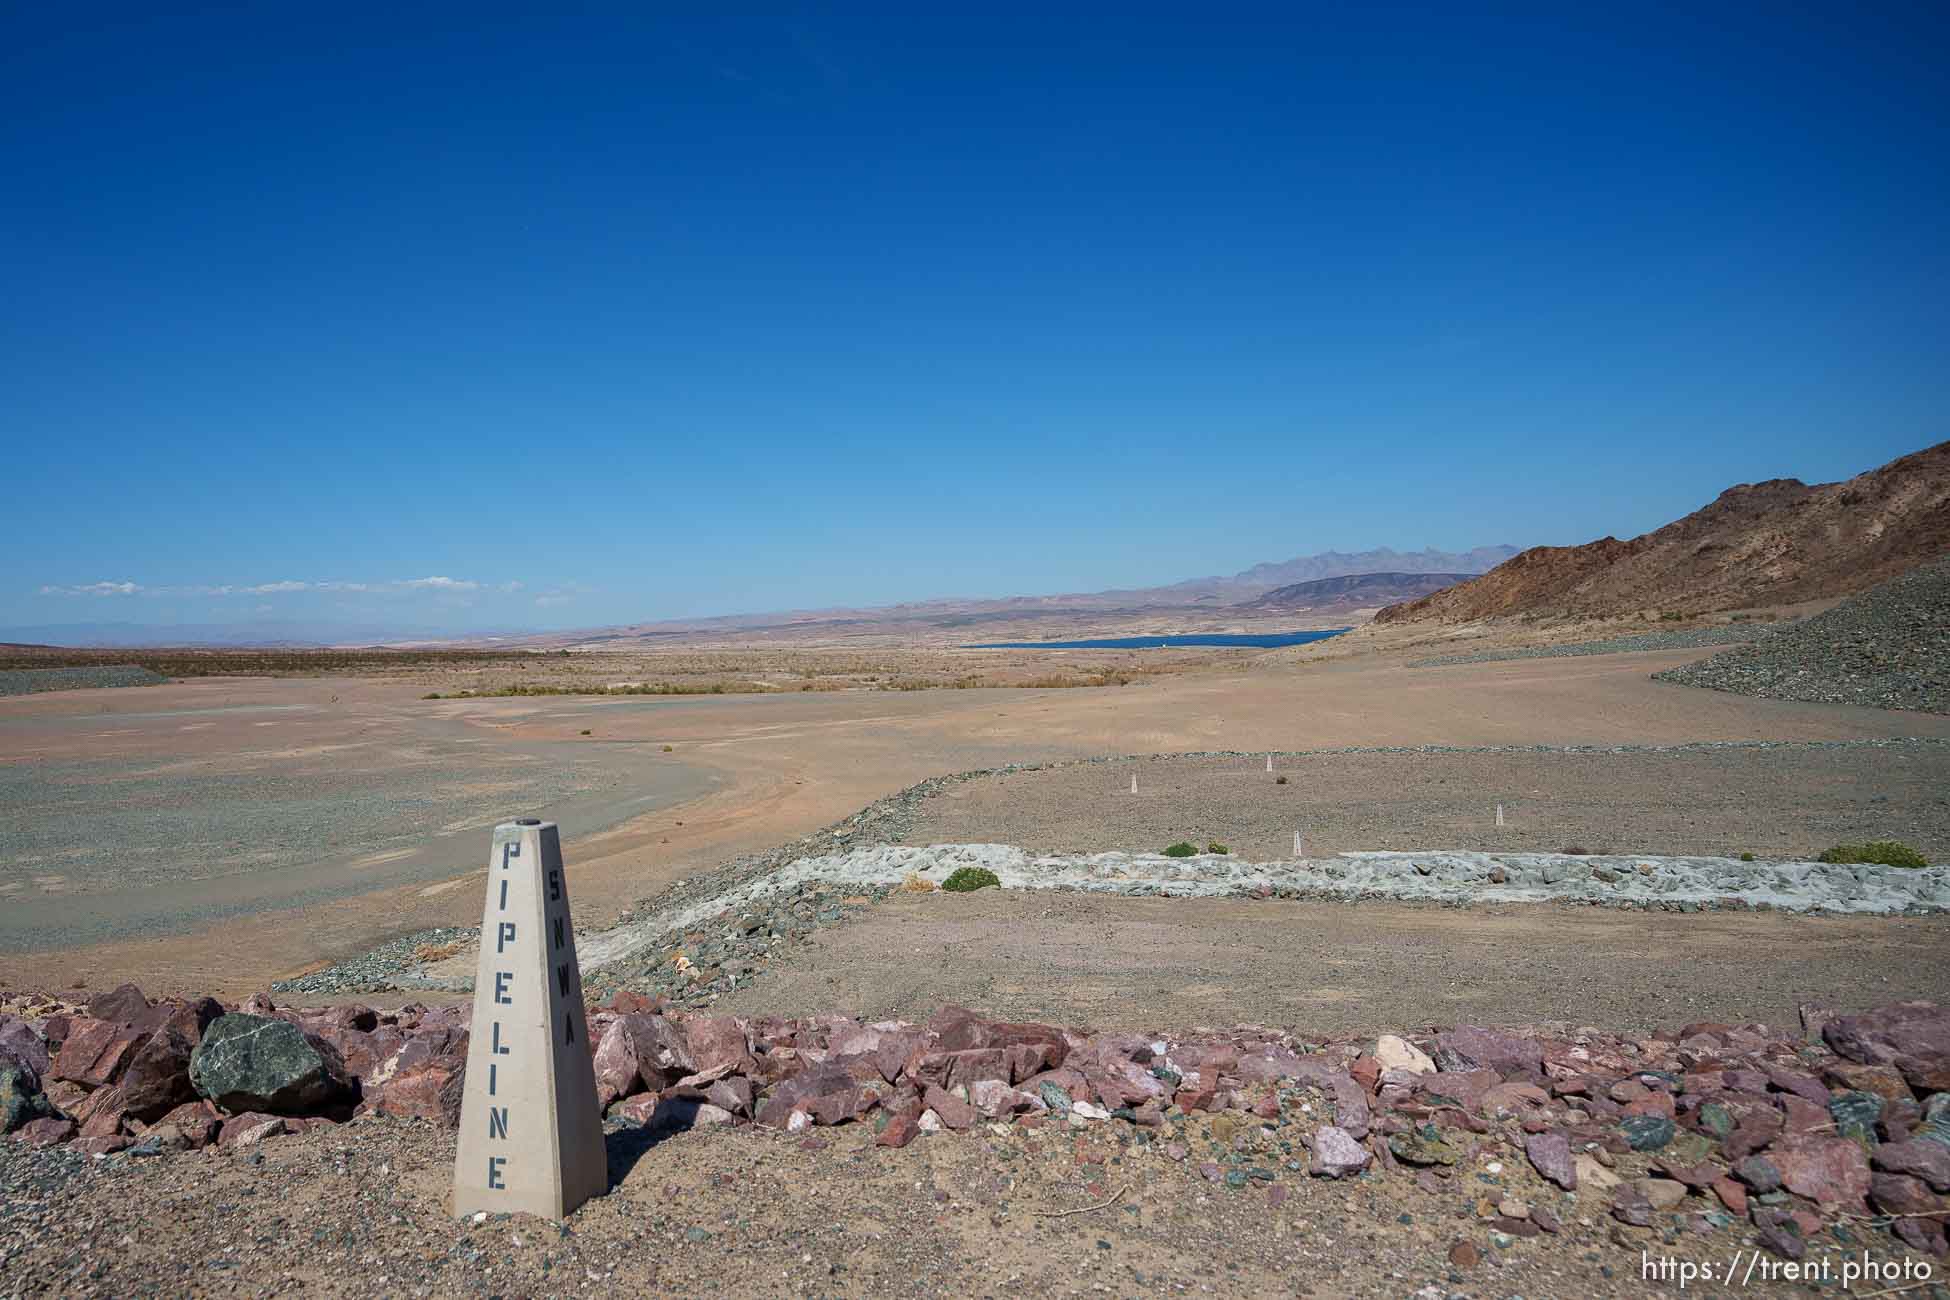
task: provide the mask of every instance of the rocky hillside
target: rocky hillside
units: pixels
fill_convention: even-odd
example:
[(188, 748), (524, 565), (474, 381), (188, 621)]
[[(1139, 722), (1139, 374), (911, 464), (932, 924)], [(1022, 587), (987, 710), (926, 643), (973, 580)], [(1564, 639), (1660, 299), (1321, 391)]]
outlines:
[(1239, 604), (1238, 609), (1265, 612), (1370, 607), (1417, 598), (1478, 576), (1476, 572), (1419, 573), (1399, 572), (1378, 572), (1335, 577), (1286, 585)]
[(1664, 680), (1766, 698), (1845, 703), (1950, 714), (1950, 555), (1854, 597), (1820, 615), (1748, 646), (1657, 675)]
[(1852, 595), (1950, 550), (1950, 442), (1944, 442), (1843, 482), (1811, 486), (1790, 478), (1732, 487), (1711, 504), (1673, 523), (1629, 541), (1606, 537), (1582, 546), (1531, 548), (1472, 581), (1381, 610), (1376, 622), (1462, 621), (1511, 616), (1618, 616), (1646, 612), (1690, 614)]

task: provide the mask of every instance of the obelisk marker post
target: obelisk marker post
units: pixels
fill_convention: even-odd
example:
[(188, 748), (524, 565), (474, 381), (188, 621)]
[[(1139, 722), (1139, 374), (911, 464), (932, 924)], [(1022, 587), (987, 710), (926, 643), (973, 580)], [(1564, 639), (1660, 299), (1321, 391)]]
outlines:
[(494, 828), (456, 1161), (453, 1210), (458, 1217), (478, 1212), (524, 1212), (558, 1220), (607, 1188), (607, 1164), (557, 826), (524, 818)]

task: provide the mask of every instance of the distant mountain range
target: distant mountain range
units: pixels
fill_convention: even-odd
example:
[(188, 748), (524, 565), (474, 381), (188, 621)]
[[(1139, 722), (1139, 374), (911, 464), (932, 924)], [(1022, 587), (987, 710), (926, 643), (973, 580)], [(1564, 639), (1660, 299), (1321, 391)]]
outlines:
[(1370, 608), (1423, 596), (1479, 575), (1474, 572), (1442, 572), (1422, 573), (1382, 572), (1349, 575), (1296, 583), (1278, 588), (1235, 606), (1242, 611), (1295, 613), (1332, 609)]
[(1950, 551), (1950, 442), (1943, 442), (1842, 482), (1810, 486), (1796, 479), (1776, 479), (1728, 488), (1711, 504), (1655, 531), (1624, 541), (1608, 536), (1580, 546), (1531, 548), (1470, 581), (1379, 611), (1376, 622), (1467, 621), (1501, 617), (1606, 617), (1653, 613), (1695, 614), (1853, 595)]
[[(1501, 544), (1455, 553), (1432, 550), (1405, 552), (1384, 548), (1357, 553), (1329, 552), (1255, 565), (1234, 575), (1197, 578), (1161, 586), (1041, 596), (946, 598), (876, 607), (852, 607), (752, 613), (619, 625), (564, 632), (517, 631), (453, 633), (399, 626), (263, 621), (232, 624), (142, 625), (123, 621), (0, 628), (0, 641), (82, 647), (182, 646), (300, 646), (495, 642), (504, 645), (636, 645), (691, 640), (726, 634), (835, 635), (897, 635), (904, 629), (952, 630), (993, 623), (1196, 613), (1206, 619), (1271, 616), (1292, 610), (1368, 607), (1418, 594), (1486, 571), (1517, 553), (1517, 547)], [(1374, 581), (1333, 592), (1327, 587), (1311, 593), (1300, 588), (1357, 575)], [(1263, 598), (1282, 589), (1290, 594), (1261, 604)]]
[(1440, 575), (1446, 583), (1481, 572), (1517, 553), (1517, 547), (1499, 544), (1457, 553), (1432, 550), (1402, 552), (1386, 548), (1357, 553), (1328, 552), (1258, 565), (1229, 576), (1203, 577), (1161, 586), (1081, 593), (993, 598), (947, 598), (875, 607), (811, 609), (622, 625), (535, 638), (536, 643), (601, 645), (656, 644), (716, 635), (888, 635), (907, 627), (945, 631), (1008, 622), (1122, 618), (1195, 614), (1207, 620), (1283, 613), (1280, 607), (1253, 608), (1244, 604), (1282, 586), (1385, 571), (1401, 580), (1420, 575)]

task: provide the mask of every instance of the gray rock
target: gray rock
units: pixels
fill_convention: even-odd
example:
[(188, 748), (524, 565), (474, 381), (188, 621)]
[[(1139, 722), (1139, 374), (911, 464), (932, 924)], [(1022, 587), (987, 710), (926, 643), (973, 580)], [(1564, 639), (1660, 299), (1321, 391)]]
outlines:
[(1371, 1158), (1368, 1152), (1345, 1130), (1332, 1125), (1319, 1128), (1312, 1137), (1313, 1155), (1308, 1172), (1317, 1177), (1339, 1178), (1358, 1173), (1367, 1166)]
[(12, 1133), (33, 1120), (53, 1117), (56, 1112), (39, 1089), (38, 1080), (26, 1070), (10, 1066), (0, 1066), (0, 1134)]
[(231, 1114), (252, 1111), (290, 1115), (311, 1114), (351, 1099), (351, 1084), (337, 1052), (330, 1045), (286, 1021), (233, 1012), (211, 1023), (191, 1058), (190, 1077), (197, 1092)]

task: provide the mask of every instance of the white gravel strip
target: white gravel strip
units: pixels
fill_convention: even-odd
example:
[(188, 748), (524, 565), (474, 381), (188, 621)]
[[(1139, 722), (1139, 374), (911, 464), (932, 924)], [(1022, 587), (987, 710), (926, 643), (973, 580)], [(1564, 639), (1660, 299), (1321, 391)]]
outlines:
[(994, 872), (1005, 889), (1059, 889), (1146, 896), (1191, 897), (1241, 896), (1263, 888), (1318, 897), (1476, 903), (1579, 901), (1612, 906), (1763, 905), (1784, 911), (1889, 914), (1950, 910), (1950, 866), (1914, 869), (1788, 861), (1745, 862), (1732, 858), (1447, 851), (1343, 853), (1330, 858), (1255, 863), (1220, 854), (1175, 858), (1154, 854), (1033, 855), (1020, 847), (997, 844), (946, 844), (925, 847), (883, 846), (799, 859), (756, 881), (673, 912), (660, 913), (581, 941), (582, 965), (590, 969), (623, 959), (669, 930), (680, 929), (810, 881), (864, 887), (899, 884), (911, 875), (938, 884), (960, 867), (982, 867)]

